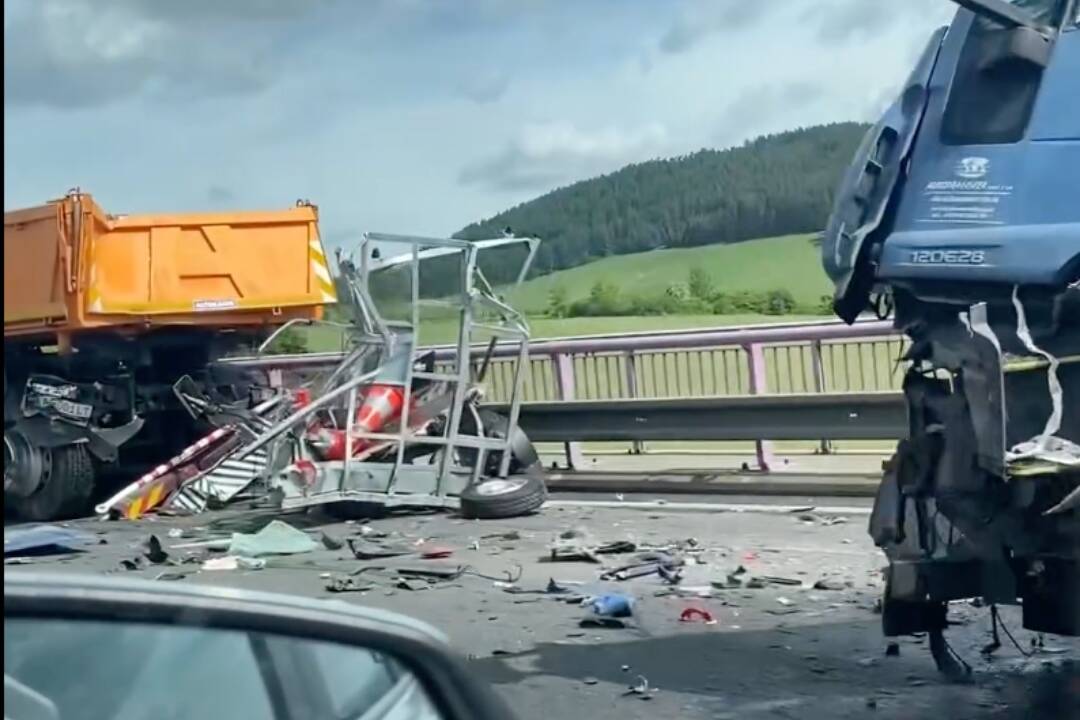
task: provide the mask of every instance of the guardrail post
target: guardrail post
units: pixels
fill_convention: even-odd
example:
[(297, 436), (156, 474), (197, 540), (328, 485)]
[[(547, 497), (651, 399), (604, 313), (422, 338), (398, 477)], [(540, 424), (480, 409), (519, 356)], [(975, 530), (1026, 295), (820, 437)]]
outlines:
[[(625, 361), (626, 385), (628, 394), (631, 399), (638, 397), (637, 377), (636, 368), (636, 355), (632, 349), (625, 354)], [(646, 450), (644, 441), (634, 440), (631, 446), (631, 450), (633, 454), (643, 454)]]
[[(826, 390), (826, 382), (824, 370), (824, 365), (822, 353), (822, 342), (819, 340), (813, 340), (810, 346), (813, 380), (815, 393), (824, 393)], [(822, 454), (830, 454), (832, 451), (832, 441), (823, 438), (820, 442), (820, 450)]]
[[(743, 347), (748, 354), (748, 364), (750, 387), (751, 394), (758, 395), (768, 394), (765, 358), (763, 345), (756, 343), (752, 343)], [(755, 440), (756, 459), (759, 471), (769, 471), (773, 463), (773, 449), (771, 440)]]
[[(558, 397), (562, 401), (572, 400), (576, 397), (573, 356), (561, 353), (556, 353), (550, 356), (555, 367), (555, 375)], [(569, 469), (584, 467), (584, 460), (580, 444), (576, 442), (568, 442), (564, 444), (567, 465)]]

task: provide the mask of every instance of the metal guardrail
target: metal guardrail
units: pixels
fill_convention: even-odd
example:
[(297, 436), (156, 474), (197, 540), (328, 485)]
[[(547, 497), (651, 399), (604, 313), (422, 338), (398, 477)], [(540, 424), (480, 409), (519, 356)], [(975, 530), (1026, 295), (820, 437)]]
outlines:
[(531, 440), (551, 442), (593, 441), (663, 441), (668, 440), (709, 441), (834, 439), (896, 440), (906, 435), (908, 426), (904, 399), (901, 393), (771, 395), (738, 397), (644, 399), (633, 400), (544, 402), (522, 403), (518, 422)]
[[(907, 344), (888, 321), (861, 321), (849, 326), (839, 321), (830, 321), (619, 334), (549, 339), (531, 343), (529, 366), (522, 375), (526, 431), (546, 412), (554, 423), (579, 423), (587, 412), (590, 425), (624, 422), (623, 410), (612, 409), (602, 418), (598, 406), (571, 404), (575, 401), (662, 401), (647, 407), (676, 407), (675, 399), (711, 399), (712, 417), (718, 421), (726, 402), (740, 397), (785, 394), (806, 404), (816, 395), (897, 392), (903, 372), (899, 361)], [(343, 354), (334, 352), (229, 359), (231, 365), (283, 371), (316, 371), (336, 366)], [(783, 412), (760, 409), (752, 412), (766, 413), (757, 428), (737, 438), (716, 429), (721, 436), (670, 434), (662, 439), (743, 439), (756, 441), (758, 466), (766, 470), (773, 460), (769, 441), (790, 438), (776, 433)], [(496, 345), (485, 383), (489, 402), (504, 402), (510, 395), (514, 374), (514, 348)], [(831, 436), (826, 429), (798, 439), (819, 439), (826, 449), (831, 439), (892, 437), (896, 434)], [(595, 435), (567, 440), (567, 464), (580, 467), (581, 455), (577, 440), (602, 438)], [(635, 451), (641, 451), (648, 434), (609, 436), (602, 439), (631, 440)], [(455, 346), (433, 346), (437, 360), (444, 363), (454, 358)], [(689, 424), (676, 418), (678, 411), (669, 410), (664, 421), (679, 427)], [(477, 363), (487, 348), (473, 347), (473, 360)], [(697, 405), (696, 418), (705, 423), (705, 406)], [(746, 407), (780, 407), (765, 402)], [(731, 427), (730, 414), (721, 424)], [(787, 412), (802, 412), (793, 406)]]

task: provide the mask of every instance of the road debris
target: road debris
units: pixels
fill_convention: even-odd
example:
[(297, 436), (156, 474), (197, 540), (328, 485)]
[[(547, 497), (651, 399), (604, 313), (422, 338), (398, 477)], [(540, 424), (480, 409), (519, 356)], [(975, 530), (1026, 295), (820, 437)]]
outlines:
[(691, 622), (700, 621), (707, 625), (712, 625), (717, 624), (717, 620), (712, 615), (709, 611), (699, 607), (693, 606), (685, 608), (680, 614), (679, 622)]
[(646, 677), (642, 675), (638, 675), (635, 684), (630, 686), (623, 696), (634, 696), (642, 700), (651, 700), (658, 689), (650, 687), (649, 683)]
[(453, 553), (453, 550), (449, 548), (437, 546), (433, 546), (424, 550), (420, 553), (420, 557), (427, 560), (434, 559), (443, 559), (451, 557)]
[(590, 608), (596, 616), (607, 618), (621, 618), (633, 616), (634, 599), (630, 596), (622, 593), (608, 593), (591, 599), (582, 604)]
[(144, 557), (150, 562), (154, 564), (163, 564), (169, 562), (170, 555), (163, 549), (160, 539), (155, 535), (150, 534), (144, 544)]
[(26, 527), (18, 527), (4, 530), (4, 552), (5, 558), (18, 556), (22, 557), (67, 554), (84, 552), (90, 546), (101, 544), (101, 539), (94, 535), (58, 525), (45, 524)]
[(307, 553), (316, 549), (320, 545), (305, 533), (280, 520), (273, 520), (255, 534), (233, 533), (228, 550), (230, 555), (256, 558), (271, 555), (287, 555)]
[(349, 538), (346, 542), (356, 559), (369, 560), (408, 556), (416, 554), (416, 547), (399, 543), (390, 543), (360, 538)]

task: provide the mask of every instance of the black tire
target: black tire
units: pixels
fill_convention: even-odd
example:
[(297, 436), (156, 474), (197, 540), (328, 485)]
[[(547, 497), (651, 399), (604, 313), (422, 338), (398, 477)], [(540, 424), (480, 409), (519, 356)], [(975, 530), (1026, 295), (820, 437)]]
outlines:
[[(463, 517), (469, 519), (497, 519), (519, 517), (537, 512), (547, 499), (547, 491), (545, 483), (539, 473), (534, 470), (526, 474), (511, 475), (504, 479), (498, 478), (487, 479), (466, 488), (460, 495), (460, 512)], [(498, 487), (499, 492), (491, 492)]]
[(41, 487), (26, 498), (12, 498), (10, 502), (16, 515), (22, 519), (41, 522), (83, 516), (89, 512), (95, 481), (95, 471), (92, 459), (85, 444), (80, 444), (51, 449), (51, 468)]
[[(483, 426), (485, 436), (502, 439), (506, 437), (509, 424), (508, 418), (492, 410), (466, 407), (462, 415), (460, 433), (477, 436), (477, 418), (472, 413), (476, 412)], [(515, 428), (511, 449), (512, 455), (509, 470), (510, 475), (530, 472), (534, 465), (539, 465), (539, 457), (533, 445), (520, 428)], [(482, 474), (492, 476), (497, 475), (501, 464), (502, 452), (492, 452), (487, 454), (486, 465)], [(465, 466), (474, 466), (476, 461), (476, 451), (468, 448), (458, 448), (457, 452)]]

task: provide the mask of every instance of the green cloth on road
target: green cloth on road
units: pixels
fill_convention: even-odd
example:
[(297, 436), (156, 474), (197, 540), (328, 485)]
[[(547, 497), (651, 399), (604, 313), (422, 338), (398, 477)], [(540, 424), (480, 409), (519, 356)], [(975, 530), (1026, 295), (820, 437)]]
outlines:
[(320, 545), (307, 534), (279, 520), (274, 520), (255, 534), (233, 533), (228, 552), (229, 555), (253, 558), (274, 555), (288, 555), (306, 553), (314, 550)]

